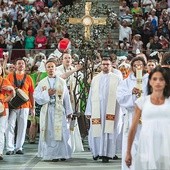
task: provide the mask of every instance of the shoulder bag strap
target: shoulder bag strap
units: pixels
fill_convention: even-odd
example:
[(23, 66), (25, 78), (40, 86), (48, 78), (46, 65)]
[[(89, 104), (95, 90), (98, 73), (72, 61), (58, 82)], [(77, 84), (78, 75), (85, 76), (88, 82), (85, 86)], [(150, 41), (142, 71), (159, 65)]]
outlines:
[(13, 73), (14, 79), (14, 83), (16, 87), (21, 88), (23, 87), (21, 86), (23, 86), (27, 75), (25, 74), (24, 73), (24, 78), (23, 78), (20, 86), (19, 87), (18, 82), (16, 77), (16, 73), (15, 72)]
[(24, 77), (21, 83), (20, 89), (21, 88), (22, 88), (25, 82), (25, 81), (27, 74), (24, 74)]

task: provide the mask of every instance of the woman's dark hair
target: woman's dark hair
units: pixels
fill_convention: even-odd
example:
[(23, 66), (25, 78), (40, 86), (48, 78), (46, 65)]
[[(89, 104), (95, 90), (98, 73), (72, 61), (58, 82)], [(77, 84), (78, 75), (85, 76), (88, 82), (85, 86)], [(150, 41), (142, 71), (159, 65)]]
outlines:
[(165, 81), (165, 85), (166, 83), (163, 94), (167, 99), (170, 95), (170, 81), (168, 75), (168, 74), (164, 68), (160, 66), (156, 66), (150, 73), (149, 75), (149, 79), (147, 87), (148, 89), (148, 95), (152, 93), (152, 87), (151, 87), (149, 82), (151, 79), (154, 73), (159, 72), (161, 73)]
[(131, 61), (131, 67), (133, 67), (134, 62), (137, 61), (142, 61), (143, 65), (146, 66), (146, 63), (143, 57), (137, 56), (139, 57), (134, 57)]

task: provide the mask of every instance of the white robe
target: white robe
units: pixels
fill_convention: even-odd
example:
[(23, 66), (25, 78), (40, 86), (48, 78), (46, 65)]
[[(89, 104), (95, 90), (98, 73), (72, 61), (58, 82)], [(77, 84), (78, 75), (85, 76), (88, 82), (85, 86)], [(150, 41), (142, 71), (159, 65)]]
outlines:
[[(47, 115), (46, 120), (46, 131), (45, 138), (44, 140), (41, 134), (41, 128), (40, 131), (40, 136), (38, 148), (38, 156), (45, 160), (59, 159), (63, 158), (68, 159), (71, 157), (72, 152), (70, 136), (70, 132), (67, 124), (68, 124), (66, 116), (73, 113), (72, 109), (68, 90), (66, 85), (64, 81), (63, 96), (63, 107), (62, 126), (62, 139), (61, 141), (57, 140), (54, 139), (55, 135), (54, 130), (54, 123), (55, 105), (51, 105), (49, 104), (50, 98), (48, 93), (48, 89), (43, 91), (42, 90), (42, 85), (40, 85), (41, 81), (36, 88), (35, 87), (34, 96), (35, 100), (38, 104), (43, 105), (47, 103), (48, 103), (48, 107), (47, 112), (45, 114), (43, 109), (41, 109), (40, 116), (40, 120), (42, 115), (43, 116)], [(47, 77), (42, 80), (43, 81), (48, 78), (49, 77)], [(58, 77), (57, 79), (62, 79)], [(40, 128), (41, 126), (41, 121), (40, 123)], [(55, 81), (55, 78), (54, 80), (51, 81)]]
[[(102, 75), (101, 76), (99, 82), (99, 90), (100, 106), (101, 126), (102, 130), (101, 131), (101, 136), (99, 137), (93, 137), (92, 132), (92, 125), (90, 122), (90, 126), (88, 138), (89, 146), (93, 156), (95, 157), (100, 156), (106, 156), (112, 158), (115, 156), (116, 150), (116, 138), (118, 129), (117, 128), (117, 118), (119, 112), (119, 108), (117, 104), (116, 105), (115, 117), (114, 124), (113, 133), (104, 133), (105, 123), (106, 111), (107, 107), (107, 103), (109, 88), (109, 74), (104, 74), (98, 73)], [(85, 115), (92, 115), (92, 88), (90, 88), (89, 97), (88, 95), (88, 100), (86, 108)], [(115, 97), (117, 96), (112, 96)]]
[[(79, 152), (84, 151), (83, 145), (80, 132), (78, 124), (78, 121), (76, 117), (75, 119), (74, 130), (71, 131), (71, 140), (72, 148), (73, 152)], [(70, 77), (66, 79), (67, 86), (71, 86), (72, 92), (72, 96), (69, 97), (73, 97), (73, 91), (76, 84), (76, 80), (74, 76), (75, 74), (74, 72), (73, 74), (69, 76)], [(57, 67), (56, 73), (59, 77), (60, 76), (65, 73), (69, 71), (74, 69), (73, 65), (72, 67), (71, 65), (70, 69), (66, 70), (63, 65), (61, 65)], [(75, 108), (75, 103), (73, 99), (72, 102), (73, 112)], [(78, 93), (79, 88), (77, 86), (76, 90)], [(82, 75), (79, 73), (81, 77), (82, 79)], [(78, 109), (79, 111), (79, 108)], [(69, 127), (69, 124), (68, 125)]]
[[(137, 98), (136, 97), (135, 95), (132, 95), (132, 90), (136, 85), (136, 78), (133, 73), (131, 73), (128, 78), (124, 79), (119, 86), (117, 92), (117, 100), (124, 114), (123, 119), (123, 132), (122, 151), (122, 170), (128, 170), (130, 169), (126, 166), (125, 159), (127, 148), (127, 142), (129, 130), (132, 123), (132, 120), (134, 113), (135, 102)], [(133, 144), (132, 149), (132, 157), (134, 157), (135, 156), (138, 144), (138, 139), (140, 131), (141, 125), (139, 125), (136, 134)], [(142, 79), (142, 88), (143, 94), (141, 95), (147, 95), (147, 88), (148, 78), (148, 74), (145, 74)], [(131, 170), (134, 170), (133, 164), (132, 162)]]
[[(117, 129), (116, 144), (116, 154), (121, 154), (122, 148), (122, 136), (123, 132), (122, 134), (123, 128), (123, 124), (122, 113), (122, 109), (120, 108), (119, 112), (117, 114)], [(120, 81), (124, 80), (123, 79), (123, 76), (120, 70), (114, 68), (113, 71), (113, 73), (119, 77)]]

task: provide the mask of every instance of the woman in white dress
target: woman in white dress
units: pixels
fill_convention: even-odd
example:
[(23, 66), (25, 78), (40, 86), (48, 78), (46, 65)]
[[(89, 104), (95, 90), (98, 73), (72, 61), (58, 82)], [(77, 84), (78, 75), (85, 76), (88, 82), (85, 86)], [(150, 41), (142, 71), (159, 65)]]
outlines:
[[(136, 102), (136, 107), (132, 125), (129, 133), (126, 160), (126, 164), (129, 168), (134, 162), (135, 170), (170, 170), (170, 129), (170, 83), (166, 72), (163, 67), (158, 66), (152, 70), (149, 76), (148, 89), (149, 96), (139, 98)], [(140, 135), (139, 142), (138, 150), (135, 156), (135, 160), (132, 160), (131, 151), (132, 145), (134, 138), (137, 126), (141, 117), (142, 121), (142, 127)]]

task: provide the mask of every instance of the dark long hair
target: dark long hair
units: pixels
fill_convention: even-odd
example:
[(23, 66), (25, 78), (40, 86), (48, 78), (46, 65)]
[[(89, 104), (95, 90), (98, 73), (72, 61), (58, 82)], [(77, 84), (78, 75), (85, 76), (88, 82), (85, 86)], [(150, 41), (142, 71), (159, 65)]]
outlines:
[(168, 74), (164, 68), (160, 66), (156, 66), (150, 73), (149, 75), (149, 79), (147, 87), (148, 89), (148, 94), (151, 94), (152, 92), (152, 87), (151, 87), (149, 82), (151, 79), (154, 73), (159, 72), (161, 73), (164, 79), (166, 84), (164, 90), (163, 94), (167, 99), (170, 95), (170, 81), (168, 77)]

